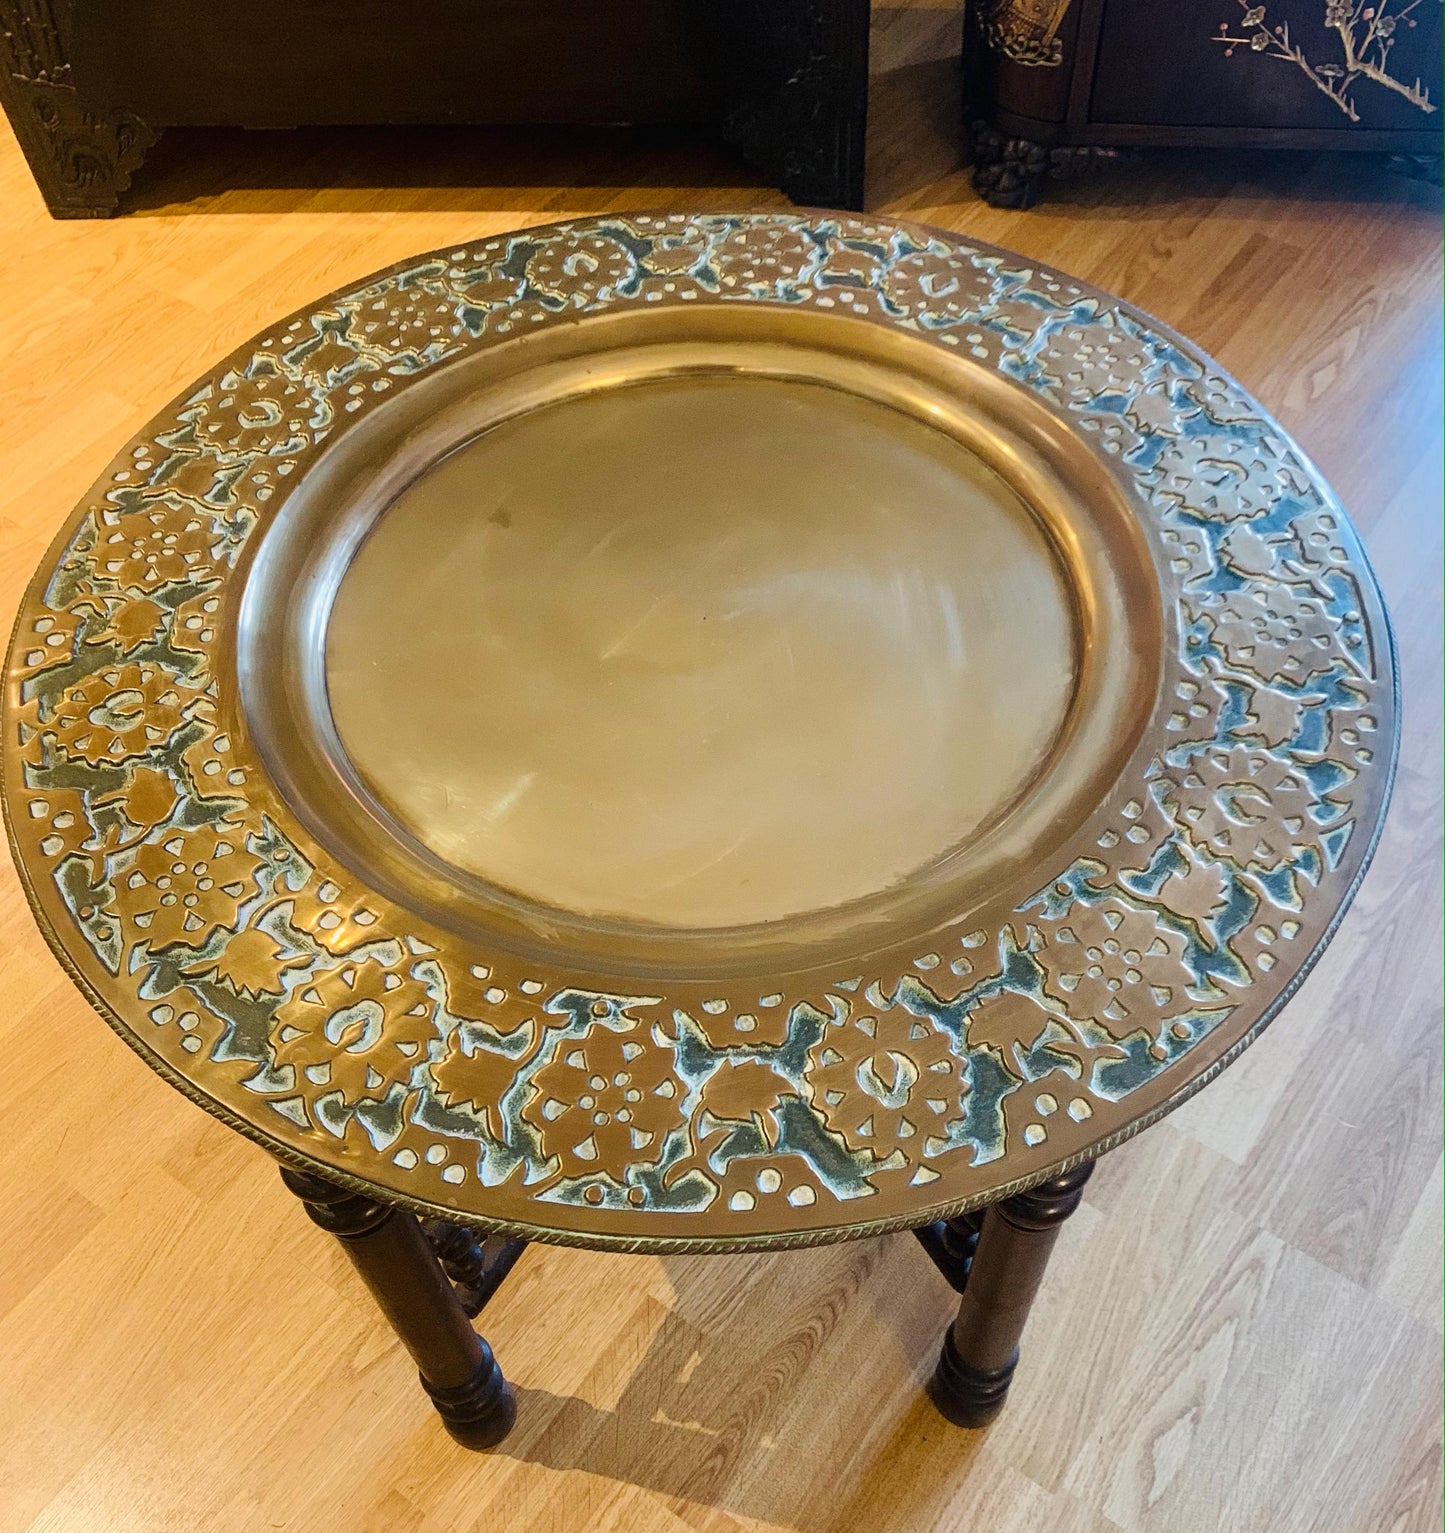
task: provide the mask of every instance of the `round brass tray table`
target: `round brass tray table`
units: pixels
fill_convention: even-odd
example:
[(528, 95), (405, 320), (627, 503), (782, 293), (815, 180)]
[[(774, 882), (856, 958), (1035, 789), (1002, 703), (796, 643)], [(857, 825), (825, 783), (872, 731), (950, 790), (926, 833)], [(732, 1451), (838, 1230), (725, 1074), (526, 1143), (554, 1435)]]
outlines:
[(5, 689), (4, 803), (11, 844), (39, 925), (90, 1002), (159, 1074), (275, 1155), (315, 1219), (340, 1236), (410, 1348), (451, 1431), (478, 1446), (511, 1425), (510, 1393), (470, 1320), (528, 1239), (642, 1252), (796, 1246), (910, 1228), (964, 1296), (933, 1389), (954, 1420), (983, 1422), (1001, 1405), (1046, 1251), (1096, 1157), (1205, 1085), (1280, 1009), (1338, 922), (1375, 845), (1394, 765), (1397, 695), (1388, 622), (1358, 542), (1326, 485), (1282, 430), (1207, 357), (1136, 309), (1014, 255), (920, 227), (807, 212), (789, 216), (617, 215), (522, 231), (408, 260), (269, 329), (199, 381), (122, 451), (55, 541), (18, 614)]

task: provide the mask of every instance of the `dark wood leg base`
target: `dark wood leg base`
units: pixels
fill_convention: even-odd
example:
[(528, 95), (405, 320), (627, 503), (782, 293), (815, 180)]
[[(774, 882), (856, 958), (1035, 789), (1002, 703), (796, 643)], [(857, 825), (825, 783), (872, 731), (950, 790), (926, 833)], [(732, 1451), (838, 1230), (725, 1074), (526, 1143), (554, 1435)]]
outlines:
[(1131, 162), (1139, 158), (1139, 151), (1125, 147), (1090, 145), (1049, 146), (1027, 138), (1007, 135), (984, 120), (974, 120), (967, 129), (973, 188), (992, 207), (1023, 210), (1033, 206), (1042, 194), (1046, 181), (1075, 179), (1109, 165)]
[(423, 1385), (454, 1439), (471, 1448), (488, 1448), (501, 1441), (514, 1423), (517, 1406), (489, 1347), (473, 1328), (462, 1303), (415, 1216), (391, 1205), (349, 1191), (319, 1177), (283, 1167), (281, 1174), (287, 1188), (300, 1198), (310, 1218), (338, 1240), (417, 1365)]
[(470, 1379), (459, 1387), (445, 1388), (434, 1385), (421, 1373), (421, 1383), (438, 1411), (449, 1434), (461, 1445), (476, 1450), (491, 1448), (503, 1440), (514, 1425), (517, 1412), (515, 1399), (488, 1345), (482, 1340), (483, 1359)]
[(1087, 1163), (987, 1209), (969, 1267), (957, 1318), (944, 1343), (940, 1359), (929, 1386), (929, 1395), (946, 1418), (966, 1428), (987, 1425), (1002, 1410), (1019, 1357), (1019, 1340), (1063, 1221), (1077, 1208), (1093, 1164)]
[(992, 1422), (1002, 1411), (1019, 1357), (1017, 1347), (1001, 1367), (990, 1370), (974, 1369), (959, 1356), (952, 1331), (945, 1338), (939, 1361), (927, 1387), (929, 1395), (938, 1410), (955, 1425), (966, 1428), (980, 1428)]

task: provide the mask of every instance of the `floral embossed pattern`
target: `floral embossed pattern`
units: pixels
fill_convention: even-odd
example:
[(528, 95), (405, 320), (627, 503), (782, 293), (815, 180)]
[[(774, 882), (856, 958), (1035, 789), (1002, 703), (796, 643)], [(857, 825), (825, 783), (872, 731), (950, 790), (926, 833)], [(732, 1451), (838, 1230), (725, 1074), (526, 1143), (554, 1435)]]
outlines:
[[(803, 215), (610, 216), (503, 236), (408, 261), (265, 333), (208, 376), (116, 460), (61, 536), (23, 603), (9, 657), (5, 717), (5, 807), (18, 862), (45, 933), (109, 1021), (203, 1105), (279, 1152), (404, 1198), (558, 1240), (639, 1248), (801, 1243), (921, 1221), (990, 1197), (1132, 1132), (1202, 1082), (1269, 1018), (1327, 935), (1367, 861), (1388, 791), (1395, 736), (1394, 676), (1385, 615), (1353, 534), (1326, 487), (1279, 428), (1203, 356), (1123, 304), (1013, 256), (918, 227)], [(888, 326), (1032, 393), (1085, 440), (1131, 494), (1178, 638), (1137, 760), (1025, 900), (930, 931), (847, 969), (724, 983), (624, 980), (479, 950), (365, 888), (295, 822), (247, 743), (228, 638), (244, 578), (240, 555), (331, 441), (429, 371), (520, 333), (630, 306), (673, 305), (810, 306), (849, 322)]]

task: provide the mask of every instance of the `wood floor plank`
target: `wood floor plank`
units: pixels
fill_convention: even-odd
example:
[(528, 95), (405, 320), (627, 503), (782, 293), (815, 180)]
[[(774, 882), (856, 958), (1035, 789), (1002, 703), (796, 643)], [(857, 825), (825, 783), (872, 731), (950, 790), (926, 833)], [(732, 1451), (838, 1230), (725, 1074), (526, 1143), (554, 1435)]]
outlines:
[(1442, 1330), (1442, 1274), (1441, 1253), (1445, 1240), (1442, 1230), (1442, 1207), (1445, 1203), (1445, 1184), (1442, 1179), (1445, 1161), (1437, 1161), (1433, 1174), (1425, 1184), (1407, 1223), (1389, 1256), (1376, 1290), (1381, 1298), (1396, 1305), (1427, 1326)]

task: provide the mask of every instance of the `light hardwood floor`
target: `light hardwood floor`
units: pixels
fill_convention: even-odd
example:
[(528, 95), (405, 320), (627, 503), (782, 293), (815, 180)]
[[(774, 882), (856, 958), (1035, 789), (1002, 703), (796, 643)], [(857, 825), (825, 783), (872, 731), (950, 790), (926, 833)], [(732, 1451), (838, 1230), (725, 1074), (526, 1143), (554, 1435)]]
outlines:
[[(1374, 870), (1324, 962), (1271, 1032), (1198, 1100), (1105, 1160), (1058, 1250), (1007, 1414), (985, 1435), (951, 1429), (919, 1393), (954, 1301), (908, 1236), (790, 1255), (648, 1259), (533, 1248), (486, 1315), (486, 1329), (521, 1398), (517, 1432), (489, 1458), (453, 1447), (422, 1398), (405, 1358), (338, 1254), (300, 1215), (264, 1156), (171, 1093), (91, 1017), (34, 933), (8, 863), (0, 875), (0, 1056), (6, 1063), (0, 1205), (0, 1531), (307, 1529), (400, 1533), (517, 1530), (1073, 1533), (1421, 1533), (1439, 1527), (1440, 1363), (1441, 252), (1439, 194), (1367, 160), (1183, 154), (1059, 189), (1034, 213), (989, 211), (956, 166), (952, 12), (921, 5), (878, 13), (871, 205), (1003, 243), (1124, 295), (1195, 337), (1275, 410), (1332, 479), (1361, 529), (1392, 606), (1404, 665), (1405, 744), (1394, 808)], [(7, 615), (52, 533), (115, 448), (197, 372), (272, 317), (408, 253), (569, 213), (640, 206), (781, 206), (718, 154), (662, 135), (317, 134), (188, 136), (160, 146), (127, 219), (95, 224), (49, 222), (9, 135), (0, 137), (0, 600)]]

